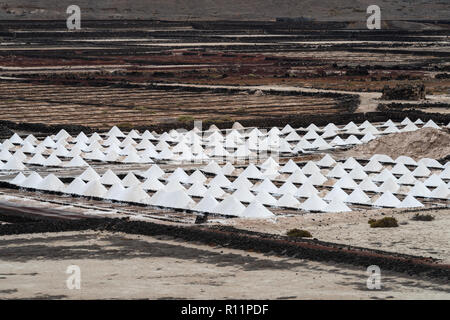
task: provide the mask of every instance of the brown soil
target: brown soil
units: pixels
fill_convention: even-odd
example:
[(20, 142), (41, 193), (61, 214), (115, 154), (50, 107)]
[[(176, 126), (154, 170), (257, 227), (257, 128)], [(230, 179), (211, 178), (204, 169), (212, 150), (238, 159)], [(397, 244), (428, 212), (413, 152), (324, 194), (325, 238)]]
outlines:
[(414, 132), (410, 132), (391, 134), (376, 139), (367, 144), (355, 147), (344, 154), (347, 156), (368, 157), (374, 154), (385, 154), (395, 158), (401, 155), (408, 156), (416, 160), (426, 157), (436, 159), (440, 159), (450, 155), (450, 132), (430, 128), (424, 128)]

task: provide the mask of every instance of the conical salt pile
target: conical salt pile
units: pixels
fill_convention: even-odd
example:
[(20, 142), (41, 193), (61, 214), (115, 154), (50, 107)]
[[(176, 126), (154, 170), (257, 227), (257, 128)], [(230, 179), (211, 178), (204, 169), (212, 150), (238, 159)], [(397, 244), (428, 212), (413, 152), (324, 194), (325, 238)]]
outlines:
[(357, 180), (363, 180), (367, 178), (368, 176), (363, 169), (364, 168), (357, 166), (359, 167), (357, 167), (350, 171), (349, 175), (352, 179)]
[(101, 178), (94, 169), (91, 168), (93, 167), (89, 167), (78, 177), (81, 179), (85, 181), (89, 181), (100, 180)]
[(374, 192), (378, 192), (379, 188), (369, 177), (367, 177), (359, 184), (359, 188), (364, 191)]
[(308, 161), (306, 165), (302, 168), (302, 172), (305, 174), (309, 174), (312, 175), (314, 173), (320, 173), (320, 168), (312, 161)]
[(156, 191), (164, 189), (165, 186), (157, 179), (153, 177), (149, 177), (151, 178), (147, 178), (141, 186), (144, 190), (147, 190)]
[(254, 200), (258, 200), (260, 202), (265, 205), (276, 206), (277, 202), (277, 201), (272, 195), (265, 191), (258, 192)]
[(380, 185), (378, 192), (385, 192), (389, 191), (393, 193), (397, 192), (399, 189), (400, 188), (398, 184), (390, 178), (387, 179), (387, 180)]
[(383, 169), (383, 165), (377, 160), (375, 159), (371, 159), (363, 168), (363, 170), (366, 172), (379, 172)]
[(38, 185), (42, 182), (43, 178), (37, 173), (36, 172), (32, 172), (22, 183), (21, 186), (27, 188), (31, 188), (36, 189)]
[(239, 177), (235, 179), (232, 183), (231, 187), (234, 189), (245, 188), (249, 189), (253, 187), (253, 185), (246, 177), (240, 176)]
[(436, 187), (442, 184), (445, 184), (443, 180), (436, 174), (434, 174), (432, 175), (424, 181), (424, 185), (428, 187)]
[(214, 208), (218, 206), (219, 202), (213, 197), (209, 195), (206, 195), (193, 209), (193, 210), (201, 212), (212, 213)]
[(401, 205), (400, 199), (399, 201), (391, 192), (388, 191), (384, 193), (372, 204), (377, 207), (378, 207), (399, 208)]
[(251, 193), (248, 189), (244, 188), (239, 188), (241, 189), (237, 189), (232, 195), (236, 197), (236, 199), (237, 199), (242, 202), (249, 203), (255, 198), (254, 194)]
[(431, 173), (431, 171), (425, 166), (426, 165), (420, 164), (418, 166), (412, 173), (414, 177), (428, 177)]
[(258, 185), (255, 185), (253, 188), (254, 191), (258, 192), (265, 191), (271, 193), (277, 193), (278, 191), (278, 187), (276, 187), (267, 177), (266, 179)]
[(275, 215), (262, 205), (259, 201), (255, 200), (241, 213), (241, 217), (245, 218), (264, 219), (271, 218), (275, 217)]
[(103, 198), (106, 194), (108, 190), (97, 180), (93, 180), (89, 182), (88, 182), (84, 190), (83, 195), (86, 196), (90, 197)]
[[(155, 194), (149, 202), (154, 205), (172, 208), (181, 209), (189, 209), (195, 205), (195, 203), (187, 194), (185, 190), (179, 190), (171, 192), (163, 191), (165, 190), (160, 190)], [(154, 198), (158, 193), (162, 193), (164, 196), (158, 198), (156, 202), (154, 202)]]
[(154, 164), (146, 171), (142, 174), (143, 177), (150, 178), (154, 178), (158, 179), (162, 177), (165, 173), (158, 165)]
[(9, 137), (9, 141), (13, 144), (17, 144), (18, 145), (23, 143), (23, 139), (21, 138), (20, 137), (17, 133), (13, 133), (15, 134), (10, 138)]
[(234, 172), (235, 168), (230, 162), (227, 162), (225, 166), (222, 167), (222, 173), (225, 175), (230, 175)]
[(422, 164), (426, 166), (428, 168), (433, 168), (444, 169), (444, 166), (435, 159), (429, 158), (423, 158), (418, 161), (419, 166), (421, 164)]
[(445, 168), (439, 175), (440, 178), (443, 179), (450, 180), (450, 166), (449, 166)]
[(25, 180), (27, 178), (22, 174), (24, 173), (19, 172), (19, 173), (14, 179), (10, 181), (11, 184), (20, 186)]
[(301, 204), (301, 209), (308, 211), (323, 211), (327, 207), (327, 203), (320, 198), (317, 194), (312, 194), (305, 202)]
[(207, 179), (199, 170), (195, 170), (188, 178), (186, 181), (186, 183), (192, 183), (190, 184), (197, 182), (204, 183)]
[(249, 164), (249, 165), (241, 174), (241, 175), (250, 179), (262, 179), (263, 177), (263, 175), (259, 170), (254, 164)]
[(360, 141), (363, 143), (367, 143), (377, 138), (370, 132), (368, 133), (367, 133), (362, 137)]
[(27, 169), (25, 165), (19, 160), (14, 157), (11, 157), (4, 165), (0, 167), (0, 170), (11, 171), (20, 171), (25, 170)]
[(415, 197), (427, 197), (431, 196), (431, 192), (421, 181), (417, 180), (412, 188), (410, 189), (409, 194)]
[(53, 174), (49, 174), (47, 177), (42, 180), (36, 188), (42, 190), (60, 192), (64, 192), (65, 188), (65, 185)]
[(396, 163), (400, 163), (406, 165), (416, 166), (418, 165), (416, 161), (410, 157), (406, 156), (399, 156), (395, 161)]
[(17, 150), (13, 155), (13, 157), (20, 161), (20, 162), (24, 162), (27, 158), (27, 157), (21, 150)]
[(422, 207), (425, 206), (414, 197), (412, 195), (408, 195), (401, 203), (399, 207), (402, 208), (413, 208)]
[(181, 190), (186, 191), (186, 189), (177, 181), (171, 181), (167, 183), (164, 188), (165, 191), (170, 192)]
[(308, 179), (303, 173), (301, 170), (301, 169), (294, 171), (289, 177), (285, 180), (294, 183), (305, 183), (309, 180)]
[(65, 193), (70, 194), (79, 195), (83, 195), (84, 191), (86, 187), (86, 183), (82, 180), (79, 178), (75, 178), (66, 188), (64, 191)]
[(178, 181), (182, 183), (186, 183), (187, 182), (189, 177), (186, 173), (182, 168), (177, 168), (167, 179), (167, 181)]
[(327, 177), (334, 178), (341, 178), (346, 175), (347, 175), (347, 173), (343, 167), (342, 164), (338, 163), (333, 169), (328, 172)]
[(89, 139), (84, 132), (80, 132), (74, 140), (73, 140), (75, 143), (79, 141), (82, 142), (86, 143), (90, 140)]
[(351, 169), (351, 170), (355, 168), (360, 166), (360, 164), (352, 157), (351, 157), (347, 159), (342, 165), (344, 169)]
[(330, 201), (334, 199), (336, 199), (344, 201), (348, 196), (348, 194), (339, 187), (335, 187), (329, 192), (328, 192), (324, 198), (324, 200)]
[(375, 154), (369, 159), (372, 160), (376, 160), (383, 163), (394, 163), (394, 160), (390, 157), (388, 155), (382, 154)]
[(37, 153), (27, 162), (28, 164), (39, 165), (43, 166), (46, 160), (47, 159), (43, 157), (41, 153)]
[(269, 157), (260, 167), (265, 170), (274, 168), (277, 169), (280, 167), (278, 163), (271, 157)]
[(44, 166), (51, 167), (56, 167), (61, 166), (62, 162), (56, 155), (57, 154), (53, 153), (45, 160), (44, 165)]
[(203, 184), (202, 182), (196, 181), (192, 184), (192, 186), (187, 190), (187, 194), (190, 196), (201, 197), (203, 197), (207, 190), (207, 189)]
[(402, 185), (413, 185), (417, 180), (412, 174), (411, 172), (410, 172), (403, 175), (398, 179), (397, 183), (401, 184)]
[(73, 159), (66, 164), (65, 163), (65, 167), (83, 167), (90, 166), (78, 155), (77, 155), (73, 157)]
[(345, 212), (349, 212), (352, 211), (347, 205), (340, 200), (335, 198), (333, 199), (332, 199), (330, 203), (325, 207), (323, 211), (333, 213)]
[(224, 215), (238, 216), (239, 218), (245, 209), (245, 206), (238, 200), (232, 195), (231, 195), (227, 197), (221, 202), (213, 209), (213, 212)]
[(315, 172), (308, 178), (309, 182), (315, 186), (319, 186), (324, 184), (328, 179), (319, 172)]
[(328, 154), (326, 154), (321, 160), (317, 162), (317, 165), (321, 167), (333, 167), (336, 163), (336, 161)]
[(121, 201), (125, 201), (123, 197), (125, 192), (125, 187), (123, 187), (121, 183), (116, 183), (114, 184), (113, 184), (104, 197), (106, 199)]
[(106, 157), (105, 154), (98, 149), (96, 149), (90, 153), (86, 154), (85, 158), (89, 160), (102, 161), (106, 161)]
[(125, 189), (125, 190), (122, 197), (124, 201), (129, 202), (142, 203), (146, 203), (150, 200), (150, 196), (142, 189), (140, 185), (135, 185)]
[(355, 181), (351, 178), (349, 174), (347, 174), (338, 180), (333, 186), (334, 187), (339, 187), (343, 189), (354, 189), (358, 188), (358, 186)]
[(210, 186), (216, 185), (217, 186), (226, 188), (231, 187), (232, 184), (221, 172), (215, 176), (208, 184)]
[(368, 204), (370, 203), (370, 199), (361, 189), (357, 188), (344, 200), (344, 202), (358, 204)]
[[(297, 141), (298, 141), (302, 138), (295, 132), (297, 131), (293, 131), (289, 133), (285, 138), (286, 141), (290, 142)], [(308, 139), (307, 137), (306, 139)]]
[(126, 187), (131, 187), (139, 185), (141, 185), (141, 181), (135, 176), (133, 172), (129, 172), (123, 179), (122, 181), (122, 185)]
[(291, 159), (278, 171), (281, 173), (292, 173), (297, 170), (300, 170), (300, 167)]
[(69, 152), (65, 147), (60, 145), (55, 151), (55, 153), (57, 156), (64, 157), (70, 157), (70, 153)]
[(300, 186), (300, 187), (296, 192), (294, 196), (299, 197), (309, 198), (311, 196), (318, 193), (318, 190), (309, 182), (305, 182), (305, 183)]
[(389, 179), (392, 179), (392, 181), (396, 182), (397, 180), (395, 176), (387, 169), (384, 169), (381, 173), (374, 177), (372, 180), (376, 182), (384, 182)]
[(292, 128), (288, 123), (281, 131), (282, 134), (286, 134), (295, 130), (296, 129)]
[(134, 151), (135, 152), (131, 152), (121, 161), (124, 163), (142, 163), (142, 158)]
[(277, 193), (280, 194), (284, 194), (282, 195), (289, 194), (294, 195), (296, 192), (297, 191), (297, 187), (292, 183), (289, 181), (287, 181), (279, 188)]
[(109, 169), (102, 175), (101, 179), (100, 177), (100, 182), (105, 185), (107, 185), (122, 184), (120, 179), (114, 172)]
[(276, 206), (281, 207), (292, 208), (297, 209), (300, 207), (300, 203), (292, 194), (288, 193), (287, 193), (278, 199)]
[(333, 146), (344, 146), (346, 145), (345, 141), (344, 141), (338, 136), (336, 136), (331, 142), (330, 144)]
[(450, 196), (450, 192), (446, 185), (444, 183), (440, 185), (435, 189), (431, 192), (431, 196), (429, 197), (433, 198), (446, 199), (448, 200)]
[(122, 132), (117, 126), (113, 126), (110, 130), (106, 135), (108, 136), (121, 137), (125, 137), (125, 136)]
[(440, 128), (434, 121), (430, 119), (422, 128), (429, 128), (440, 129)]
[(21, 149), (22, 152), (26, 153), (31, 154), (35, 153), (35, 149), (36, 150), (32, 144), (30, 142), (26, 141), (25, 141)]
[(225, 191), (223, 189), (216, 185), (212, 185), (212, 186), (208, 188), (208, 189), (204, 195), (204, 196), (209, 195), (215, 198), (220, 198), (225, 195)]
[(409, 173), (410, 173), (410, 171), (405, 165), (401, 163), (397, 163), (391, 170), (392, 173), (395, 174), (403, 175)]

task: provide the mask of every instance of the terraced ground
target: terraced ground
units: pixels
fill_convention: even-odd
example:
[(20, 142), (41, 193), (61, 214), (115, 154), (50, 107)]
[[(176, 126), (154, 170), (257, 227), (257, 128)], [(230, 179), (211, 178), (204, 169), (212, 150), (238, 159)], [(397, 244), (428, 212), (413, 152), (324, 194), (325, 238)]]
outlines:
[(243, 119), (271, 117), (284, 114), (295, 114), (319, 112), (326, 114), (332, 114), (341, 111), (333, 98), (308, 97), (295, 95), (290, 96), (284, 95), (252, 94), (241, 92), (233, 94), (208, 92), (172, 91), (167, 92), (163, 90), (138, 88), (85, 87), (23, 83), (0, 82), (0, 120), (8, 120), (16, 122), (44, 123), (49, 124), (76, 124), (106, 129), (116, 124), (137, 126), (181, 120), (187, 121), (200, 120)]
[[(440, 109), (446, 109), (450, 100), (449, 51), (449, 25), (446, 21), (430, 22), (428, 27), (421, 30), (406, 30), (388, 29), (376, 32), (338, 24), (325, 32), (319, 23), (315, 29), (302, 24), (238, 22), (100, 21), (87, 21), (80, 32), (68, 32), (62, 21), (26, 21), (16, 22), (0, 21), (0, 120), (53, 124), (78, 124), (102, 129), (121, 124), (124, 128), (180, 122), (191, 123), (195, 119), (219, 123), (252, 119), (277, 118), (283, 116), (310, 114), (330, 115), (346, 112), (370, 112), (376, 110), (383, 86), (420, 82), (425, 84), (428, 100), (441, 103)], [(279, 94), (241, 91), (243, 86), (275, 86), (304, 88), (309, 94), (295, 95), (292, 91)], [(344, 94), (352, 94), (361, 100), (359, 107), (343, 103)], [(208, 86), (231, 85), (240, 90), (207, 90)], [(180, 84), (174, 89), (156, 88), (150, 84)], [(181, 85), (199, 84), (205, 87), (200, 90), (188, 90)]]

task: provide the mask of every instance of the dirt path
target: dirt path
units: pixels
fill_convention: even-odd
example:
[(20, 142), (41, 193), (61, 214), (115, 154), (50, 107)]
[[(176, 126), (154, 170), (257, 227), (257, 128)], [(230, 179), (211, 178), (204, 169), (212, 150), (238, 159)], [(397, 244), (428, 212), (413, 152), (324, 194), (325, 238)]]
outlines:
[(346, 94), (359, 95), (361, 100), (360, 106), (358, 107), (357, 112), (366, 112), (375, 111), (378, 104), (377, 99), (381, 98), (381, 93), (375, 92), (367, 92), (345, 91), (337, 90), (319, 89), (302, 87), (292, 86), (281, 86), (277, 85), (269, 86), (265, 85), (257, 86), (240, 86), (218, 85), (209, 85), (187, 84), (173, 83), (169, 84), (163, 83), (152, 83), (152, 85), (159, 86), (170, 86), (192, 88), (226, 89), (241, 90), (257, 90), (266, 91), (271, 90), (285, 92), (294, 92), (317, 93), (327, 93)]
[(227, 89), (240, 90), (257, 90), (266, 91), (271, 90), (285, 92), (294, 92), (317, 93), (326, 93), (347, 94), (358, 95), (360, 98), (360, 104), (356, 111), (357, 112), (375, 112), (379, 103), (389, 103), (393, 102), (397, 103), (420, 104), (425, 102), (436, 103), (450, 103), (450, 95), (426, 95), (427, 101), (413, 101), (401, 100), (391, 101), (381, 100), (382, 94), (381, 92), (368, 92), (350, 91), (338, 90), (320, 89), (303, 87), (275, 85), (271, 86), (266, 85), (256, 86), (242, 86), (220, 85), (187, 84), (181, 83), (151, 83), (152, 85), (159, 86), (169, 86), (191, 88)]
[[(89, 231), (59, 233), (7, 236), (0, 239), (0, 299), (21, 298), (80, 299), (171, 299), (175, 298), (204, 299), (410, 299), (450, 299), (450, 287), (447, 283), (430, 281), (382, 271), (382, 290), (367, 290), (367, 270), (344, 265), (334, 265), (287, 258), (280, 258), (236, 250), (190, 244), (182, 242), (143, 236), (136, 236)], [(66, 285), (66, 270), (69, 265), (79, 265), (81, 272), (81, 290), (69, 290)]]

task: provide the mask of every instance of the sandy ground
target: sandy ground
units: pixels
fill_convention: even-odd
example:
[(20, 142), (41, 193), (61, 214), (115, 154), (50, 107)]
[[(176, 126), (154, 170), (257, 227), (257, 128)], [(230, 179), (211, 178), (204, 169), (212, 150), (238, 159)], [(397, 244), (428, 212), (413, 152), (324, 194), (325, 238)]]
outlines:
[[(276, 221), (264, 220), (232, 219), (224, 221), (223, 223), (247, 230), (279, 234), (284, 234), (293, 227), (310, 231), (314, 238), (325, 241), (394, 252), (435, 258), (446, 264), (450, 264), (450, 209), (433, 210), (420, 213), (425, 214), (431, 214), (436, 219), (428, 222), (411, 220), (415, 213), (397, 209), (380, 209), (378, 210), (362, 210), (345, 213), (324, 213), (306, 214), (301, 216), (281, 217), (276, 218)], [(385, 216), (391, 216), (396, 218), (399, 224), (399, 228), (370, 228), (368, 220), (372, 218), (379, 219)]]
[(446, 130), (440, 130), (432, 128), (422, 128), (413, 132), (405, 132), (380, 136), (376, 139), (364, 144), (355, 147), (343, 153), (346, 157), (369, 158), (375, 154), (385, 154), (390, 156), (394, 159), (400, 156), (409, 156), (417, 161), (426, 157), (434, 159), (439, 159), (444, 158), (450, 154), (450, 133)]
[[(301, 213), (288, 215), (281, 209), (277, 211), (278, 216), (274, 219), (265, 220), (257, 219), (222, 219), (212, 218), (208, 221), (208, 225), (230, 225), (237, 228), (259, 232), (278, 234), (284, 234), (289, 230), (295, 228), (304, 229), (312, 233), (313, 237), (319, 240), (387, 251), (439, 259), (443, 264), (450, 264), (450, 213), (450, 208), (423, 211), (419, 209), (407, 213), (404, 209), (373, 209), (369, 210), (355, 207), (355, 211), (344, 213)], [(107, 217), (119, 217), (123, 214), (112, 208), (107, 210), (103, 208), (71, 205), (72, 206), (21, 198), (0, 194), (1, 200), (33, 207), (51, 208), (90, 215), (99, 215)], [(379, 219), (385, 216), (394, 216), (399, 223), (399, 228), (370, 228), (368, 220), (372, 218)], [(152, 218), (151, 214), (140, 215), (128, 210), (132, 220), (140, 220), (163, 224), (187, 225), (184, 223), (176, 223)], [(427, 222), (410, 220), (417, 213), (434, 215), (435, 220)], [(192, 224), (193, 221), (184, 221)]]
[[(437, 280), (419, 279), (381, 270), (381, 290), (368, 290), (366, 270), (346, 265), (334, 265), (301, 260), (274, 257), (243, 251), (197, 245), (164, 239), (89, 231), (78, 233), (74, 232), (8, 236), (0, 238), (0, 298), (7, 299), (25, 298), (42, 299), (241, 299), (450, 299), (450, 285)], [(68, 265), (78, 265), (81, 271), (81, 289), (67, 289), (66, 281), (69, 276), (66, 272)]]

